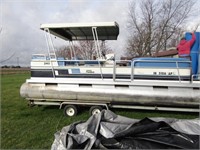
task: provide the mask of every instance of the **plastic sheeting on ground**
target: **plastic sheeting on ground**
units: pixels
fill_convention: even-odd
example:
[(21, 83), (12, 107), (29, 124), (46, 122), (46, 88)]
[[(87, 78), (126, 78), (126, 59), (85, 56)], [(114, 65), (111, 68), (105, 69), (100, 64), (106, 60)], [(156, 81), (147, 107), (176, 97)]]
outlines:
[(87, 150), (92, 149), (199, 149), (200, 119), (185, 120), (181, 119), (161, 118), (145, 118), (141, 120), (136, 119), (132, 119), (114, 114), (114, 113), (108, 110), (104, 110), (100, 113), (92, 116), (85, 122), (77, 122), (70, 125), (62, 128), (60, 132), (55, 133), (55, 139), (52, 145), (52, 150), (78, 149), (83, 149)]

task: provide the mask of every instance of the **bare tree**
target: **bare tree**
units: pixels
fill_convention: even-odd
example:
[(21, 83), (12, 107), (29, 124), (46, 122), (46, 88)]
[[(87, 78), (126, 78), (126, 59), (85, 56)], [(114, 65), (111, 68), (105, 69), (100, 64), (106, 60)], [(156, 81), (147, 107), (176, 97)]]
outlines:
[(80, 41), (78, 42), (79, 44), (79, 54), (81, 57), (82, 58), (88, 60), (94, 59), (92, 58), (96, 55), (94, 42), (92, 41)]
[(196, 31), (200, 26), (200, 22), (199, 22), (197, 23), (196, 23), (194, 28), (193, 31)]
[[(0, 63), (3, 63), (11, 59), (15, 54), (15, 52), (7, 58), (3, 60), (0, 60)], [(3, 29), (1, 26), (0, 31), (0, 35)]]
[[(95, 50), (95, 45), (94, 41), (80, 41), (75, 44), (74, 45), (74, 53), (72, 50), (70, 47), (71, 46), (61, 47), (56, 51), (56, 55), (59, 57), (64, 57), (68, 59), (72, 58), (70, 57), (75, 57), (81, 59), (91, 60), (97, 57), (96, 48)], [(100, 47), (102, 54), (100, 55), (104, 56), (108, 53), (112, 52), (112, 50), (106, 45), (105, 41), (100, 41), (99, 44), (100, 42)]]
[[(97, 57), (97, 54), (94, 41), (80, 41), (79, 44), (80, 45), (79, 49), (79, 53), (83, 59), (94, 59), (92, 58)], [(102, 56), (105, 57), (105, 55), (111, 52), (113, 51), (107, 46), (107, 45), (105, 41), (99, 41), (100, 51)]]
[(70, 47), (68, 46), (63, 46), (59, 48), (57, 48), (55, 52), (57, 57), (63, 57), (67, 59), (70, 59), (71, 55), (70, 51)]
[(3, 63), (11, 59), (15, 54), (15, 52), (7, 58), (3, 60), (0, 60), (0, 63)]
[(129, 9), (129, 16), (130, 18), (128, 22), (128, 27), (131, 34), (127, 43), (127, 54), (133, 56), (152, 56), (152, 54), (157, 52), (161, 50), (165, 50), (171, 46), (175, 46), (176, 42), (179, 38), (176, 38), (182, 33), (181, 29), (186, 20), (190, 17), (190, 13), (192, 8), (194, 4), (194, 1), (188, 0), (160, 0), (162, 1), (154, 0), (142, 0), (137, 6), (135, 2), (131, 2)]

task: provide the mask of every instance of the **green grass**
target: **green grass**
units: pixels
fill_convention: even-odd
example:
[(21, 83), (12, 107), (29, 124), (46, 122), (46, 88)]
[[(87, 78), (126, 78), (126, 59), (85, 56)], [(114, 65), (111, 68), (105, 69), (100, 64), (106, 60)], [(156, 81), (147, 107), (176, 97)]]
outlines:
[[(35, 107), (31, 107), (27, 106), (27, 101), (20, 97), (19, 92), (21, 84), (26, 81), (24, 79), (29, 78), (29, 74), (14, 74), (10, 75), (2, 75), (1, 78), (1, 140), (1, 149), (50, 149), (52, 143), (54, 139), (54, 133), (57, 131), (62, 129), (62, 127), (66, 126), (74, 122), (87, 120), (89, 117), (87, 108), (82, 110), (76, 117), (65, 117), (63, 114), (63, 110), (59, 110), (58, 107), (48, 106)], [(166, 112), (144, 111), (129, 110), (119, 109), (112, 110), (117, 114), (125, 116), (132, 118), (141, 119), (145, 117), (162, 117), (179, 118), (190, 119), (199, 117), (197, 113), (178, 113)]]

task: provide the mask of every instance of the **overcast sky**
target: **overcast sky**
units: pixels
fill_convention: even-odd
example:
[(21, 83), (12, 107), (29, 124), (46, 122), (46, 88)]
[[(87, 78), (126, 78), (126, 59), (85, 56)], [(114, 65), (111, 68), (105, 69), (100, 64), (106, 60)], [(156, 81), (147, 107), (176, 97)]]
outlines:
[[(128, 15), (127, 15), (129, 3), (133, 0), (0, 0), (0, 29), (2, 28), (0, 36), (0, 62), (12, 56), (12, 58), (5, 62), (1, 64), (16, 65), (19, 61), (19, 65), (28, 66), (30, 63), (31, 55), (37, 53), (47, 53), (47, 48), (45, 39), (43, 31), (39, 29), (41, 24), (46, 23), (57, 23), (80, 22), (106, 22), (115, 21), (119, 23), (120, 29), (120, 34), (117, 41), (110, 42), (111, 48), (115, 51), (118, 56), (123, 55), (125, 41), (127, 36), (127, 32), (126, 28)], [(64, 42), (56, 38), (54, 42), (58, 45), (65, 44)], [(197, 14), (200, 14), (199, 10)]]

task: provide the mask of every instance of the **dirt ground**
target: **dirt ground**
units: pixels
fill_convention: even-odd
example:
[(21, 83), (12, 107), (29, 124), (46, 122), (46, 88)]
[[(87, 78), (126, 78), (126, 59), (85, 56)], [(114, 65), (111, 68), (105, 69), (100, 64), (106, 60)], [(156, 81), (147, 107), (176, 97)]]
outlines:
[(20, 68), (0, 68), (0, 74), (12, 74), (25, 73), (30, 73), (30, 68), (28, 67), (24, 67)]

